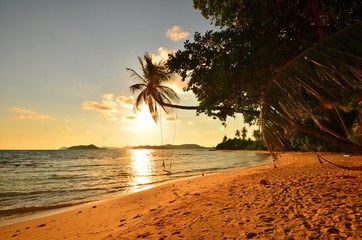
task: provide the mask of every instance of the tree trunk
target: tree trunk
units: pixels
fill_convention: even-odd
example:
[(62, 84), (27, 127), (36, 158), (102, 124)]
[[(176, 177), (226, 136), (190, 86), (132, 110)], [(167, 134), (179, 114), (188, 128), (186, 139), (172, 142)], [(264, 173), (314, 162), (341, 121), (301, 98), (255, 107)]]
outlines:
[(308, 0), (308, 2), (311, 8), (312, 13), (314, 18), (314, 22), (317, 29), (318, 37), (319, 35), (319, 39), (321, 42), (324, 38), (324, 36), (321, 21), (320, 16), (319, 14), (316, 0)]
[[(197, 106), (185, 106), (172, 104), (166, 103), (159, 101), (155, 100), (162, 106), (167, 107), (180, 109), (187, 110), (197, 110), (200, 108)], [(237, 112), (235, 109), (227, 107), (213, 107), (212, 110), (216, 110), (228, 112), (234, 113), (238, 113)], [(247, 110), (241, 110), (240, 113), (244, 113), (255, 116), (259, 116), (260, 114), (260, 112), (259, 111)]]

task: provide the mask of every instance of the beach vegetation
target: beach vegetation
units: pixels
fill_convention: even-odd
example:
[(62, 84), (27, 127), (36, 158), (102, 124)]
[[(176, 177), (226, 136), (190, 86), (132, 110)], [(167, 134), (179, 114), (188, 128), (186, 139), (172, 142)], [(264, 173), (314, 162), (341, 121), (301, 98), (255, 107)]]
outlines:
[[(220, 143), (216, 145), (216, 150), (267, 150), (266, 146), (262, 140), (260, 136), (261, 136), (261, 134), (254, 136), (253, 135), (253, 140), (250, 138), (246, 138), (246, 135), (247, 131), (245, 131), (245, 136), (244, 135), (241, 139), (240, 135), (239, 137), (235, 136), (234, 138), (227, 138), (227, 136), (224, 136), (224, 137)], [(236, 133), (240, 132), (240, 130), (237, 130)], [(246, 130), (245, 126), (243, 129), (245, 128), (245, 130)]]

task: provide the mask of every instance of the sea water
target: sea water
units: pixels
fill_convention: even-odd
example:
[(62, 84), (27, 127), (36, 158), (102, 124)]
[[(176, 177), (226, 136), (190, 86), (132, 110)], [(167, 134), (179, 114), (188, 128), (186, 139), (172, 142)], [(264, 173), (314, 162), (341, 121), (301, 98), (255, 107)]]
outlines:
[(238, 168), (243, 168), (259, 164), (268, 159), (268, 155), (246, 152), (232, 152), (201, 150), (158, 150), (138, 149), (124, 150), (115, 150), (0, 150), (0, 222), (16, 216), (29, 214), (39, 211), (53, 209), (115, 197), (148, 188), (160, 183), (180, 178), (213, 173)]

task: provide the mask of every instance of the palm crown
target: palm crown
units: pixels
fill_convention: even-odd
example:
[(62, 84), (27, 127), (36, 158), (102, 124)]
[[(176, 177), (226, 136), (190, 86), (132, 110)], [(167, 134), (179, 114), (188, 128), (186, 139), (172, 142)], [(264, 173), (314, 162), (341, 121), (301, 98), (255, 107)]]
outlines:
[(126, 70), (131, 72), (131, 76), (137, 83), (131, 86), (130, 85), (130, 90), (134, 93), (141, 91), (137, 97), (134, 107), (134, 111), (139, 111), (141, 106), (143, 103), (147, 105), (152, 116), (155, 122), (157, 122), (159, 118), (159, 114), (160, 106), (167, 114), (172, 109), (167, 107), (167, 103), (169, 106), (173, 100), (177, 100), (179, 98), (175, 91), (169, 87), (165, 86), (164, 84), (171, 80), (171, 76), (168, 72), (165, 66), (163, 61), (153, 63), (151, 54), (145, 53), (143, 57), (144, 58), (138, 57), (141, 67), (142, 71), (142, 75), (138, 73), (134, 70), (126, 67)]

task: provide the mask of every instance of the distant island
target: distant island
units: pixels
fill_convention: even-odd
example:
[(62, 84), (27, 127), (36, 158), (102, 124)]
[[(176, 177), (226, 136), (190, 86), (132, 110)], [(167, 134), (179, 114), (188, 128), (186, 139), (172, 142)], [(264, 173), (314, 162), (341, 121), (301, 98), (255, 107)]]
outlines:
[(129, 146), (121, 148), (113, 147), (98, 147), (93, 144), (89, 144), (91, 145), (80, 145), (68, 147), (63, 147), (58, 150), (102, 150), (123, 149), (127, 150), (128, 149), (200, 149), (198, 150), (207, 149), (215, 149), (201, 146), (196, 144), (188, 144), (174, 145), (168, 144), (161, 146), (163, 145), (147, 145), (133, 146)]
[(92, 144), (89, 145), (81, 145), (73, 146), (63, 149), (65, 148), (61, 148), (61, 149), (68, 150), (103, 150), (107, 148), (100, 148)]
[(165, 145), (161, 145), (153, 146), (147, 145), (132, 147), (132, 149), (210, 149), (210, 148), (205, 147), (195, 144), (190, 144), (174, 145), (169, 144)]

